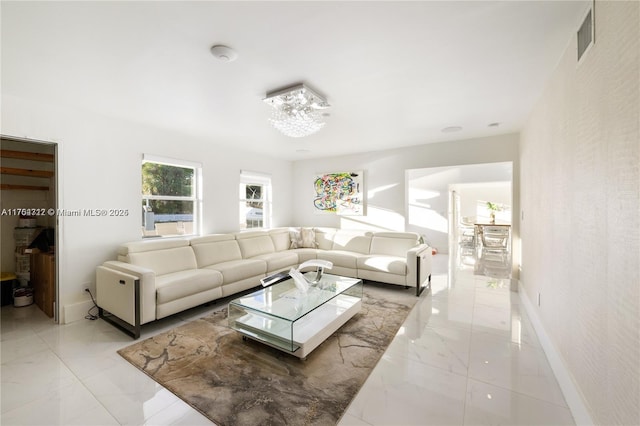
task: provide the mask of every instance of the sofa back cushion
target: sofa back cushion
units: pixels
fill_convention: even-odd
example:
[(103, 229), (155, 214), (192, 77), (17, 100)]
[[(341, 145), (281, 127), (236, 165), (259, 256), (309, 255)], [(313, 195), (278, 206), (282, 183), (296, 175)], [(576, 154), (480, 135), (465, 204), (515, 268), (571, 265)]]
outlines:
[(317, 248), (323, 250), (339, 250), (350, 251), (363, 254), (368, 254), (369, 252), (372, 233), (368, 231), (358, 230), (345, 230), (330, 228), (318, 227), (320, 228), (314, 228)]
[(119, 259), (135, 265), (151, 269), (158, 275), (164, 275), (170, 273), (198, 268), (194, 252), (190, 246), (188, 240), (178, 239), (172, 239), (170, 240), (158, 240), (129, 243), (120, 247), (118, 251), (119, 255)]
[(420, 244), (420, 237), (418, 233), (404, 232), (377, 232), (373, 234), (371, 242), (370, 253), (375, 254), (388, 255), (393, 256), (406, 257), (408, 250)]
[(263, 231), (255, 231), (251, 232), (239, 233), (234, 234), (237, 241), (244, 259), (250, 258), (261, 255), (275, 252), (275, 247), (271, 238), (267, 232)]
[(268, 232), (271, 239), (274, 245), (275, 251), (281, 251), (289, 249), (291, 244), (289, 230), (288, 228), (277, 228), (269, 230)]
[(365, 254), (369, 253), (371, 241), (371, 232), (352, 230), (337, 230), (332, 237), (333, 241), (332, 250), (341, 250)]
[(314, 228), (315, 233), (315, 237), (318, 249), (325, 250), (331, 250), (333, 247), (333, 239), (337, 230), (333, 228)]
[(195, 254), (198, 267), (200, 268), (225, 262), (242, 259), (240, 248), (234, 234), (215, 234), (191, 239), (190, 242)]

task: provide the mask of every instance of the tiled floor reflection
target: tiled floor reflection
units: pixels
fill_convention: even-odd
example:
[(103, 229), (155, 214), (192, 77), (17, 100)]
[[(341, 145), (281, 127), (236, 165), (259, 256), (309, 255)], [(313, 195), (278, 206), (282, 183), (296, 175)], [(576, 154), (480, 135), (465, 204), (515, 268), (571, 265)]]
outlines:
[[(432, 291), (423, 295), (383, 357), (343, 417), (340, 425), (558, 425), (573, 424), (573, 419), (525, 312), (520, 308), (518, 294), (510, 291), (510, 281), (474, 274), (474, 266), (457, 267), (449, 271), (448, 256), (438, 254), (434, 259)], [(23, 308), (8, 306), (1, 309), (1, 425), (211, 425), (208, 420), (118, 356), (116, 350), (133, 342), (127, 336), (104, 322), (84, 320), (67, 325), (56, 325), (34, 306)], [(220, 307), (215, 305), (189, 311), (142, 328), (144, 338), (191, 320)]]
[(468, 265), (448, 261), (447, 256), (434, 256), (434, 272), (432, 280), (432, 292), (422, 299), (413, 311), (341, 421), (340, 425), (573, 425), (574, 421), (532, 326), (520, 304), (518, 294), (511, 291), (510, 279), (482, 276), (475, 261)]

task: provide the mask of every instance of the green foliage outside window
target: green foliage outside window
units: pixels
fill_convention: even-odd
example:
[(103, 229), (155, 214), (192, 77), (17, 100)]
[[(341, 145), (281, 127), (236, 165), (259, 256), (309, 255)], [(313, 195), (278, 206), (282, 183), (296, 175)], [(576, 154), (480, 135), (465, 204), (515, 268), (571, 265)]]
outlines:
[[(193, 193), (194, 169), (167, 165), (150, 162), (142, 163), (142, 190), (143, 196), (146, 195), (172, 197), (191, 197)], [(150, 200), (150, 205), (156, 214), (189, 214), (193, 213), (193, 202), (187, 202), (179, 200)]]
[(155, 163), (147, 162), (142, 165), (142, 191), (144, 195), (182, 196), (192, 196), (193, 186), (194, 169), (166, 165)]

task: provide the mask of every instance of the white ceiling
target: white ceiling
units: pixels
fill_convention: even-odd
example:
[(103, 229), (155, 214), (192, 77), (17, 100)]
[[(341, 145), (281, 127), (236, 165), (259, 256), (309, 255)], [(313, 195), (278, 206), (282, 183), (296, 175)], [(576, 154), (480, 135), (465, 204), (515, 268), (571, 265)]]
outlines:
[[(224, 146), (242, 146), (251, 151), (291, 160), (378, 150), (519, 131), (580, 22), (589, 1), (517, 1), (311, 2), (13, 2), (2, 1), (2, 93), (40, 101), (71, 106), (193, 135)], [(332, 107), (326, 128), (308, 138), (290, 139), (269, 126), (270, 108), (262, 102), (266, 92), (303, 81), (326, 95)], [(222, 63), (208, 52), (213, 44), (227, 44), (240, 55), (234, 63)], [(443, 127), (462, 126), (460, 133), (442, 133)], [(499, 122), (497, 129), (487, 124)]]

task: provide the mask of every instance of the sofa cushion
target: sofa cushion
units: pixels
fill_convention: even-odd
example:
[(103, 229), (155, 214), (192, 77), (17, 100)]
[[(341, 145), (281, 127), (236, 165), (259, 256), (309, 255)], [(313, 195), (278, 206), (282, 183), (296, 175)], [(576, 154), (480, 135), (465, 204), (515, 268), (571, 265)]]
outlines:
[(335, 267), (343, 267), (347, 268), (356, 269), (357, 267), (357, 259), (362, 256), (362, 254), (346, 251), (333, 250), (329, 251), (318, 251), (317, 258), (319, 259), (331, 261)]
[(420, 236), (416, 233), (404, 232), (374, 232), (371, 242), (370, 251), (371, 254), (379, 254), (404, 257), (406, 258), (407, 251), (410, 249), (419, 245)]
[(220, 272), (208, 269), (193, 269), (156, 276), (156, 299), (158, 304), (166, 303), (171, 301), (189, 296), (221, 286), (224, 278)]
[(332, 250), (346, 251), (364, 254), (369, 254), (371, 239), (371, 233), (359, 231), (339, 230), (333, 236), (333, 241)]
[(242, 254), (242, 258), (246, 259), (255, 257), (261, 255), (275, 252), (275, 247), (271, 238), (265, 231), (256, 231), (255, 232), (237, 233), (235, 236)]
[(298, 263), (298, 255), (294, 252), (288, 251), (283, 252), (269, 253), (265, 254), (256, 256), (251, 259), (258, 259), (267, 262), (267, 272), (268, 274), (293, 267), (297, 267)]
[(404, 276), (407, 272), (406, 257), (379, 255), (368, 255), (357, 258), (357, 266), (358, 270), (367, 270), (379, 272), (383, 272), (400, 275)]
[[(231, 283), (260, 275), (264, 276), (267, 271), (267, 261), (256, 259), (239, 259), (208, 266), (207, 269), (219, 271), (223, 277), (223, 285)], [(260, 284), (256, 281), (256, 285)]]
[(304, 262), (309, 260), (316, 259), (318, 250), (310, 248), (300, 248), (298, 249), (291, 249), (290, 252), (297, 254), (298, 258), (298, 262), (296, 263), (300, 264)]
[(290, 245), (290, 236), (288, 228), (275, 228), (268, 231), (270, 237), (274, 245), (275, 251), (283, 251), (289, 249)]
[(181, 247), (185, 247), (189, 245), (189, 241), (185, 239), (151, 239), (153, 240), (148, 240), (126, 243), (119, 246), (117, 252), (119, 256), (126, 256), (132, 253), (136, 253), (161, 250)]
[(337, 230), (333, 228), (314, 228), (314, 230), (316, 241), (316, 248), (323, 250), (331, 250), (333, 247), (333, 239)]
[(202, 237), (193, 238), (190, 242), (195, 254), (197, 263), (199, 268), (230, 261), (238, 260), (242, 259), (240, 248), (236, 239), (232, 234), (223, 234), (219, 235), (210, 235)]
[(197, 269), (197, 264), (195, 255), (191, 247), (187, 246), (172, 248), (150, 251), (133, 252), (128, 254), (128, 262), (135, 265), (151, 269), (158, 275), (163, 275), (188, 270)]

